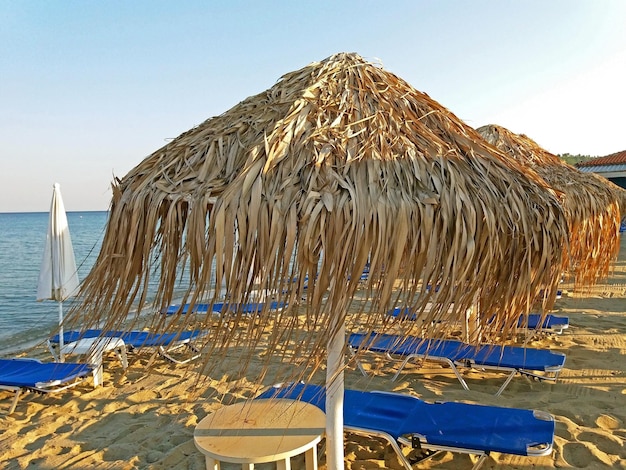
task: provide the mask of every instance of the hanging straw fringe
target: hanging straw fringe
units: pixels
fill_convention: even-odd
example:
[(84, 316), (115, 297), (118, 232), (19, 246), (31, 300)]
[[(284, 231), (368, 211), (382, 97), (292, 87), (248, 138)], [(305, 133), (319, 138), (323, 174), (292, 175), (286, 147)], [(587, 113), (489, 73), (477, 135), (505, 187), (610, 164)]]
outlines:
[(617, 191), (611, 188), (608, 181), (600, 176), (585, 174), (540, 147), (527, 136), (515, 134), (504, 128), (494, 125), (488, 125), (478, 129), (479, 133), (490, 143), (513, 158), (533, 168), (546, 182), (549, 186), (563, 194), (563, 207), (568, 223), (570, 237), (569, 248), (564, 250), (564, 260), (563, 271), (572, 275), (576, 287), (588, 288), (607, 277), (612, 263), (616, 260), (619, 248), (620, 202)]
[[(67, 322), (83, 327), (128, 328), (141, 322), (154, 331), (209, 328), (204, 366), (208, 372), (229, 347), (242, 348), (242, 371), (262, 341), (262, 325), (272, 324), (263, 357), (278, 357), (303, 367), (309, 377), (320, 367), (332, 326), (348, 321), (362, 329), (381, 324), (382, 312), (401, 304), (421, 311), (434, 336), (443, 323), (464, 318), (466, 309), (478, 303), (485, 335), (514, 329), (520, 314), (529, 311), (541, 288), (549, 292), (542, 302), (548, 308), (554, 300), (567, 238), (567, 225), (557, 195), (534, 170), (515, 161), (485, 143), (476, 132), (435, 101), (392, 74), (354, 54), (338, 54), (283, 76), (275, 86), (192, 128), (146, 158), (113, 187), (111, 211), (101, 252), (81, 291), (81, 302), (68, 316)], [(252, 320), (240, 311), (222, 313), (217, 320), (210, 316), (149, 314), (166, 307), (175, 299), (181, 303), (217, 302), (221, 298), (220, 287), (231, 302), (259, 301), (268, 292), (290, 306), (279, 313), (265, 309)], [(358, 279), (369, 262), (369, 276), (364, 283)], [(288, 343), (296, 352), (288, 358), (285, 352)]]

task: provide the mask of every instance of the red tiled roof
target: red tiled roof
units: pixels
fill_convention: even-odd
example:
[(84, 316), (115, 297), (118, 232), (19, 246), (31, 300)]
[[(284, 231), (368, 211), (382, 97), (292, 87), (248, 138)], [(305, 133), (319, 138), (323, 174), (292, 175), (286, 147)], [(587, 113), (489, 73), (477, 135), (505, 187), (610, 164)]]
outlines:
[(597, 158), (579, 164), (576, 166), (583, 167), (588, 167), (608, 165), (626, 164), (626, 150), (605, 156)]

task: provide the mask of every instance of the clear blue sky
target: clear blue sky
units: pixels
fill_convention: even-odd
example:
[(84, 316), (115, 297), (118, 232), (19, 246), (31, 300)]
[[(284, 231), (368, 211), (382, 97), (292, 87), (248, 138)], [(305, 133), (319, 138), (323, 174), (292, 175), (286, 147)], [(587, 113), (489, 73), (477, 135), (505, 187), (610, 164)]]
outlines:
[(0, 212), (48, 211), (54, 182), (60, 182), (67, 210), (106, 210), (111, 200), (110, 181), (122, 176), (167, 141), (210, 117), (220, 114), (245, 98), (271, 87), (282, 75), (339, 52), (355, 52), (389, 70), (438, 101), (472, 127), (493, 123), (527, 135), (553, 153), (605, 155), (626, 149), (624, 117), (626, 103), (626, 0), (513, 0), (299, 1), (52, 1), (0, 0)]

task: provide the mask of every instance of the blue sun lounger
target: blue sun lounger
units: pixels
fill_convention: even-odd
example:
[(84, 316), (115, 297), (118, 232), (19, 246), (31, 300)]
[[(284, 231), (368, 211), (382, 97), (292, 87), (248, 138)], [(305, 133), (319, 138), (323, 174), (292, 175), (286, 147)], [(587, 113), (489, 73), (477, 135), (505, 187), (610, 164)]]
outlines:
[[(491, 452), (533, 457), (549, 455), (553, 446), (555, 426), (553, 417), (545, 412), (531, 410), (450, 402), (430, 403), (409, 395), (389, 392), (368, 392), (345, 389), (343, 406), (344, 418), (344, 429), (349, 432), (386, 439), (392, 447), (407, 470), (412, 470), (412, 465), (401, 450), (404, 445), (422, 450), (422, 461), (442, 452), (453, 452), (478, 455), (478, 459), (473, 468), (478, 469)], [(299, 383), (273, 386), (256, 398), (286, 398), (308, 402), (325, 411), (325, 388), (318, 386)]]
[[(521, 315), (518, 320), (517, 327), (524, 330), (527, 336), (532, 333), (556, 334), (560, 334), (569, 327), (569, 318), (567, 317), (548, 314), (540, 324), (541, 314), (535, 313), (526, 315)], [(417, 321), (419, 314), (406, 307), (397, 307), (387, 312), (387, 315), (403, 320), (412, 321)]]
[[(562, 297), (562, 290), (558, 289), (555, 298), (557, 299), (561, 299)], [(545, 292), (544, 290), (540, 290), (539, 292), (539, 296), (541, 297), (545, 296)], [(432, 290), (432, 286), (431, 285), (427, 285), (429, 286), (426, 286), (426, 291), (429, 292)], [(440, 291), (439, 290), (439, 286), (436, 286), (434, 290), (436, 292)]]
[(404, 361), (392, 379), (396, 379), (409, 361), (419, 359), (438, 362), (449, 365), (465, 390), (470, 390), (459, 370), (460, 367), (471, 369), (485, 369), (508, 372), (508, 376), (495, 395), (499, 396), (517, 373), (547, 381), (556, 381), (558, 376), (564, 365), (566, 357), (564, 353), (557, 353), (547, 350), (522, 347), (485, 344), (476, 346), (455, 340), (432, 339), (430, 340), (414, 336), (405, 336), (397, 335), (353, 333), (348, 338), (349, 349), (362, 373), (367, 374), (356, 356), (357, 351), (367, 351), (386, 354), (390, 358), (397, 356), (403, 357)]
[(15, 409), (22, 392), (31, 391), (42, 393), (50, 393), (63, 391), (80, 383), (93, 374), (92, 366), (88, 364), (76, 363), (59, 363), (55, 362), (45, 363), (35, 359), (17, 358), (13, 359), (0, 359), (0, 390), (5, 390), (16, 393), (7, 413), (12, 414)]
[(548, 314), (542, 323), (540, 323), (541, 315), (539, 314), (530, 314), (526, 317), (521, 315), (518, 322), (518, 328), (526, 328), (530, 331), (533, 330), (537, 332), (560, 334), (569, 327), (569, 318), (567, 317)]
[[(211, 307), (211, 312), (220, 313), (229, 310), (234, 313), (239, 312), (247, 314), (260, 313), (266, 304), (262, 302), (258, 302), (241, 304), (235, 303), (216, 303), (212, 305), (204, 303), (196, 304), (193, 306), (192, 313), (208, 314)], [(181, 305), (171, 305), (164, 310), (164, 313), (171, 315), (180, 313), (185, 314), (189, 313), (190, 309), (190, 304)], [(269, 310), (279, 310), (285, 307), (287, 305), (282, 302), (272, 301), (269, 305)]]
[[(154, 348), (162, 356), (173, 363), (182, 364), (189, 362), (199, 357), (199, 350), (194, 346), (193, 342), (208, 334), (202, 330), (192, 330), (170, 333), (154, 333), (142, 331), (118, 331), (112, 330), (108, 331), (97, 329), (90, 329), (83, 331), (65, 331), (63, 337), (64, 345), (84, 339), (101, 337), (110, 338), (120, 338), (128, 349)], [(183, 360), (175, 358), (171, 353), (183, 347), (189, 348), (193, 355)], [(55, 359), (58, 355), (56, 351), (59, 342), (59, 335), (56, 335), (48, 340), (48, 346)]]

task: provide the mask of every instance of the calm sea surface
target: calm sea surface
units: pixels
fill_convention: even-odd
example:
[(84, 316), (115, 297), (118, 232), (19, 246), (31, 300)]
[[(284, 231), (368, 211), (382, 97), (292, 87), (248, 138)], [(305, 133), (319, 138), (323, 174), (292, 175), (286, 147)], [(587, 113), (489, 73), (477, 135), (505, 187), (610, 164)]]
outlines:
[[(27, 344), (40, 341), (46, 338), (58, 322), (58, 304), (53, 301), (36, 302), (36, 294), (39, 272), (47, 230), (49, 214), (45, 213), (0, 213), (0, 354), (5, 354), (18, 349)], [(80, 280), (82, 281), (94, 264), (100, 249), (109, 212), (101, 212), (68, 212), (67, 216)]]

